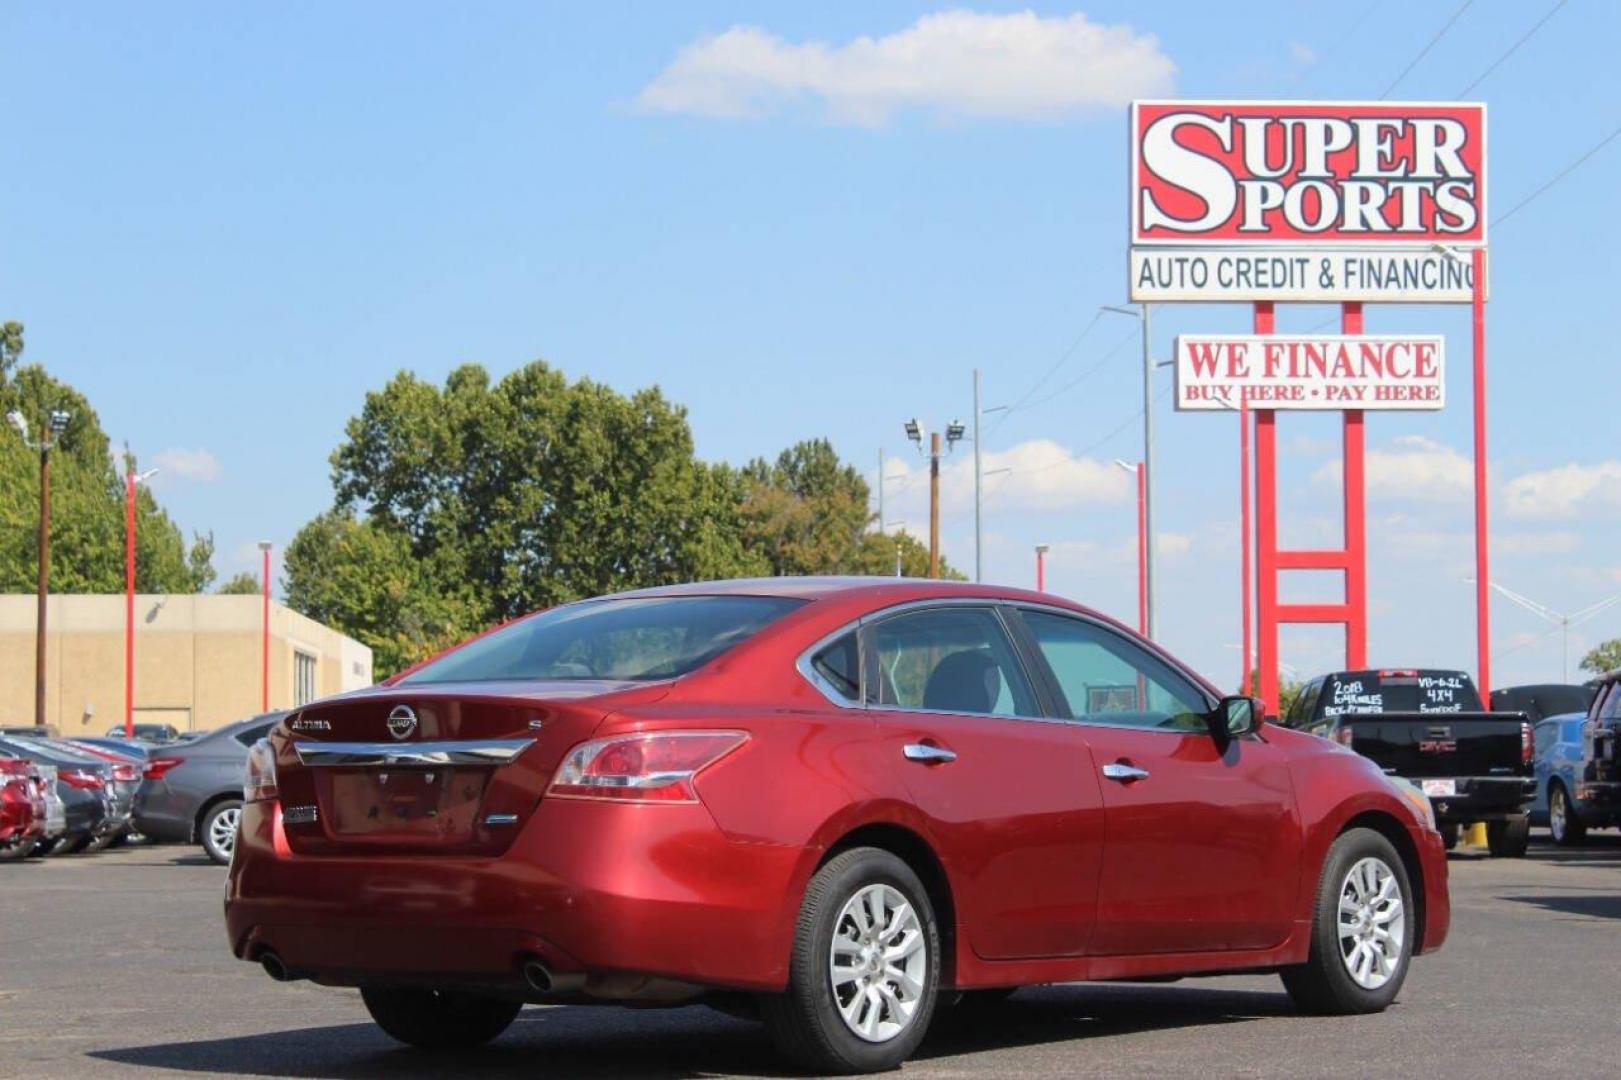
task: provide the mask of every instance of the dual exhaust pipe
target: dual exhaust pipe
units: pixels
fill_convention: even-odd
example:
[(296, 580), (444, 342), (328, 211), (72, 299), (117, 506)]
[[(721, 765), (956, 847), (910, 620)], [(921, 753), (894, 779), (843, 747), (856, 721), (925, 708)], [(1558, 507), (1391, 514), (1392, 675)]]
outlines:
[[(583, 976), (556, 976), (540, 959), (530, 958), (522, 964), (522, 975), (527, 988), (537, 994), (545, 995), (576, 990), (583, 984)], [(276, 982), (294, 981), (301, 977), (289, 969), (278, 953), (271, 949), (265, 949), (258, 955), (258, 961), (266, 974)]]

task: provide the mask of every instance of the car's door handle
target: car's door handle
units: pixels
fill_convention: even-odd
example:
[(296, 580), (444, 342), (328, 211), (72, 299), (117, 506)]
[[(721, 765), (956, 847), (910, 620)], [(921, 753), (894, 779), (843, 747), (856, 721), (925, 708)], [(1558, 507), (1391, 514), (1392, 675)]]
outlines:
[(1106, 763), (1101, 770), (1104, 777), (1113, 780), (1124, 783), (1128, 783), (1147, 778), (1151, 775), (1147, 770), (1137, 766), (1122, 762)]
[(940, 764), (952, 762), (957, 759), (957, 754), (953, 751), (940, 746), (924, 743), (906, 744), (903, 748), (903, 754), (907, 760), (928, 764)]

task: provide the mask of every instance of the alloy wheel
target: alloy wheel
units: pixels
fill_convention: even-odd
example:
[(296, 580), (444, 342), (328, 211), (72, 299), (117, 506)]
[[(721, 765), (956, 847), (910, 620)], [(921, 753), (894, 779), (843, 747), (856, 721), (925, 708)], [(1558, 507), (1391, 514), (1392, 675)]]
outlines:
[(862, 1040), (875, 1043), (889, 1042), (908, 1028), (915, 1017), (927, 983), (928, 953), (923, 928), (910, 902), (895, 887), (879, 883), (860, 888), (843, 906), (833, 932), (829, 971), (835, 1006), (847, 1027)]
[(1566, 837), (1568, 826), (1568, 810), (1563, 790), (1556, 785), (1551, 794), (1549, 802), (1549, 822), (1550, 832), (1554, 840), (1558, 843), (1563, 843)]
[(217, 850), (228, 857), (232, 852), (237, 832), (240, 823), (241, 811), (239, 807), (231, 807), (214, 815), (210, 823), (209, 830), (210, 841)]
[(1369, 856), (1354, 863), (1342, 883), (1338, 907), (1338, 931), (1342, 961), (1350, 977), (1365, 990), (1378, 990), (1392, 978), (1400, 966), (1405, 945), (1406, 921), (1400, 883), (1392, 868), (1380, 858)]

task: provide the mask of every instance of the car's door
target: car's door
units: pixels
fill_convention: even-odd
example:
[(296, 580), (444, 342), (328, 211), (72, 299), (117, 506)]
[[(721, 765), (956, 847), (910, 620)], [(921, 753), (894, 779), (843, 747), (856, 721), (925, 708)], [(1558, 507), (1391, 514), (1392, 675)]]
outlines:
[(1101, 783), (1107, 830), (1092, 953), (1103, 955), (1254, 949), (1280, 944), (1290, 930), (1299, 886), (1302, 833), (1286, 756), (1261, 734), (1216, 742), (1203, 716), (1215, 703), (1193, 680), (1160, 656), (1103, 623), (1050, 609), (1021, 607), (1018, 615), (1063, 711), (1084, 730)]
[(996, 605), (945, 603), (909, 607), (863, 626), (869, 708), (953, 878), (961, 924), (976, 955), (989, 959), (1079, 955), (1085, 952), (1093, 925), (1103, 838), (1102, 792), (1080, 729), (1048, 715)]

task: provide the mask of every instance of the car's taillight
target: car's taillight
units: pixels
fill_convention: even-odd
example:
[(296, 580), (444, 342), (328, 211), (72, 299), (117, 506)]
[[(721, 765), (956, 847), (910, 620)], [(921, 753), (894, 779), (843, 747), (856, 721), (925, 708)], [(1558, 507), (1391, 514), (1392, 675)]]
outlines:
[(696, 774), (745, 743), (748, 734), (736, 731), (670, 731), (609, 737), (580, 744), (566, 755), (546, 793), (553, 796), (626, 801), (663, 802), (697, 802), (693, 781)]
[(1522, 764), (1529, 764), (1533, 759), (1533, 735), (1530, 723), (1523, 722), (1520, 726)]
[(155, 780), (162, 779), (166, 773), (184, 762), (186, 759), (174, 757), (162, 757), (149, 760), (144, 767), (144, 777), (148, 780)]
[(273, 800), (280, 796), (277, 784), (274, 749), (267, 739), (260, 739), (250, 748), (247, 758), (243, 789), (245, 802)]
[(1341, 727), (1334, 732), (1334, 740), (1343, 746), (1350, 747), (1353, 741), (1353, 730), (1348, 727)]
[(104, 781), (100, 776), (85, 771), (72, 769), (61, 769), (58, 773), (58, 778), (77, 790), (100, 790), (104, 788)]
[(113, 777), (116, 782), (135, 782), (141, 780), (141, 770), (132, 764), (114, 764), (113, 769)]

